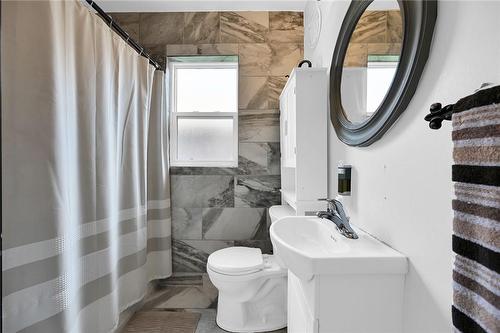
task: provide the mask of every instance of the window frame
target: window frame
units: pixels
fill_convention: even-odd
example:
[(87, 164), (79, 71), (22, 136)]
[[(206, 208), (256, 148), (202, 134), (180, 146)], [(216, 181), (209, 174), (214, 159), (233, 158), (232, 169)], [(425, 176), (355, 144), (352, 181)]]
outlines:
[[(238, 167), (238, 117), (239, 67), (237, 62), (206, 62), (200, 61), (192, 62), (170, 61), (168, 65), (170, 74), (170, 85), (171, 83), (170, 95), (170, 165), (176, 167)], [(177, 112), (177, 83), (176, 70), (180, 68), (199, 69), (236, 69), (236, 107), (235, 112)], [(177, 126), (179, 118), (206, 119), (212, 119), (216, 118), (223, 119), (233, 119), (233, 158), (229, 161), (191, 161), (178, 159), (178, 130)]]

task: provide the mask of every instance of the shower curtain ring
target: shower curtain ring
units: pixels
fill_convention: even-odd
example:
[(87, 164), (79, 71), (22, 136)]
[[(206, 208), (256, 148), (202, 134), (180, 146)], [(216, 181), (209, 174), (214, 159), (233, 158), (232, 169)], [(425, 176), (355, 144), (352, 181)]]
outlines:
[(110, 20), (109, 27), (112, 28), (113, 26), (113, 18), (114, 17), (110, 16)]

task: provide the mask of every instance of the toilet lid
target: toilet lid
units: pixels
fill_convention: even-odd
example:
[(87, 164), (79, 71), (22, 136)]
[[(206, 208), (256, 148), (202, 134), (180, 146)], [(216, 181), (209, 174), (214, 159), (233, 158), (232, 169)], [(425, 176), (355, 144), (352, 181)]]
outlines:
[(208, 261), (208, 266), (214, 270), (221, 273), (232, 274), (251, 273), (259, 270), (263, 268), (263, 258), (261, 250), (257, 248), (239, 247), (231, 247), (216, 251), (209, 256)]

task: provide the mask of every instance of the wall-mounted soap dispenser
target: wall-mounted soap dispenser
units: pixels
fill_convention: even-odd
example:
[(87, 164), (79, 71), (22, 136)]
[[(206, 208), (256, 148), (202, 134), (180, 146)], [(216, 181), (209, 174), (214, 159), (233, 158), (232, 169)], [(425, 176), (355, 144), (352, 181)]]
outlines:
[(352, 167), (353, 166), (344, 164), (341, 161), (338, 165), (337, 176), (338, 174), (338, 194), (344, 196), (350, 196), (351, 194), (351, 173)]

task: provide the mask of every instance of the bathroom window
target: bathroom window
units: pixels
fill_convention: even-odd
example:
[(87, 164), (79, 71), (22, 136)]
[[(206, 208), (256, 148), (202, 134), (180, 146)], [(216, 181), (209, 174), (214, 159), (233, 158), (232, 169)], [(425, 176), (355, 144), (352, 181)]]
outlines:
[(238, 64), (237, 57), (195, 57), (178, 57), (169, 59), (169, 68), (171, 76), (171, 117), (170, 121), (171, 131), (170, 139), (171, 161), (171, 166), (224, 167), (237, 167), (238, 163)]
[(379, 107), (384, 99), (389, 87), (391, 86), (399, 61), (399, 56), (374, 56), (368, 55), (367, 72), (367, 97), (366, 104), (367, 116), (371, 116)]

